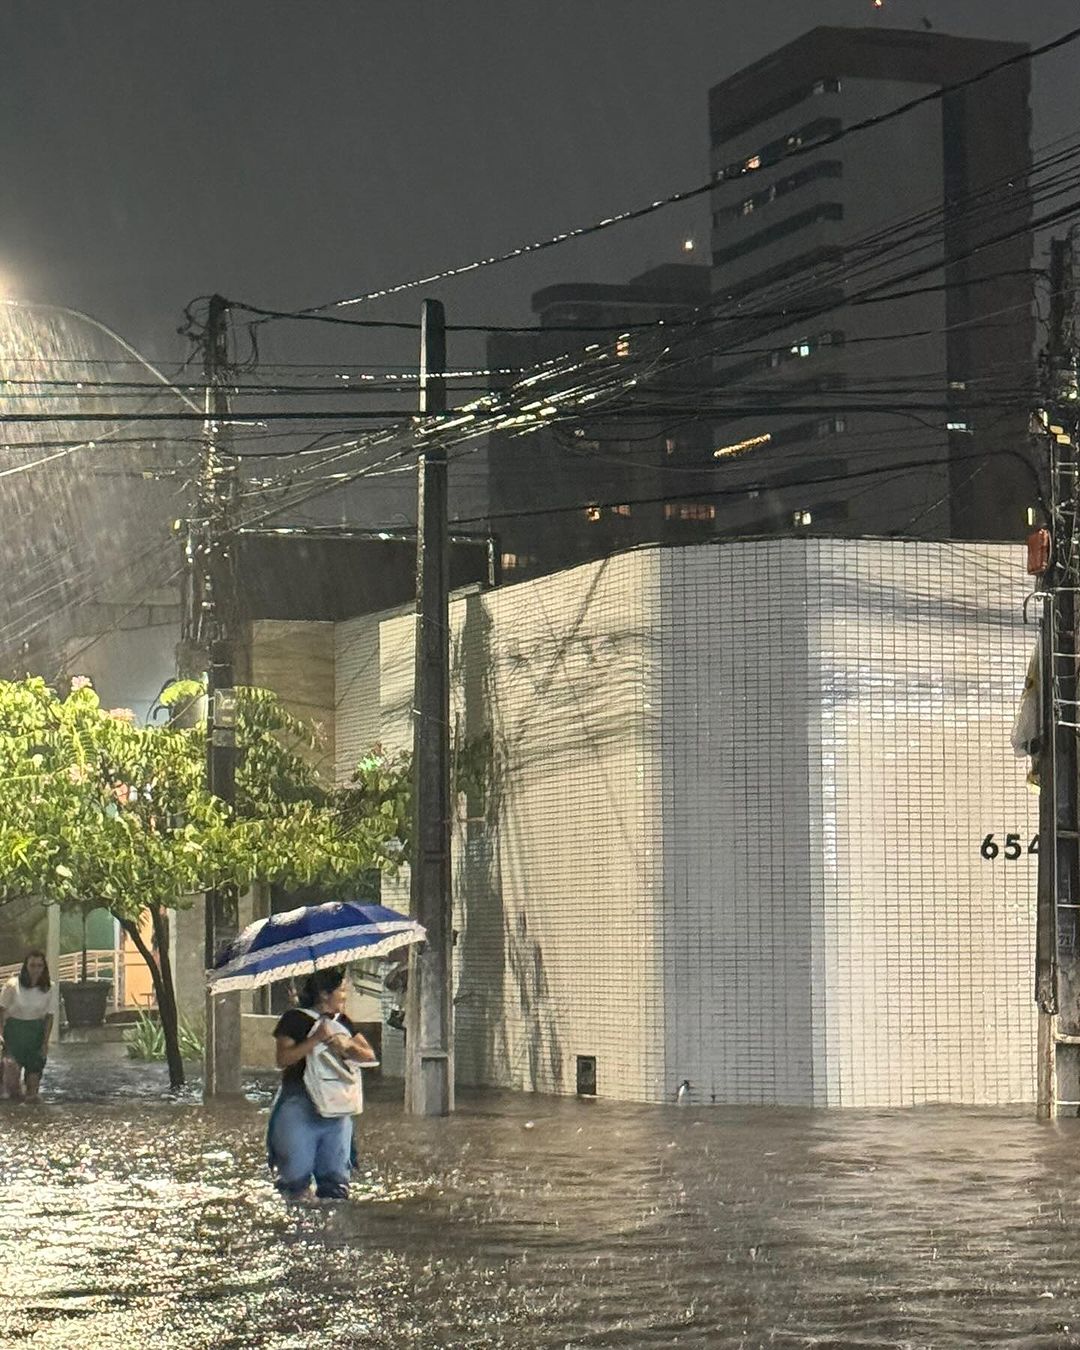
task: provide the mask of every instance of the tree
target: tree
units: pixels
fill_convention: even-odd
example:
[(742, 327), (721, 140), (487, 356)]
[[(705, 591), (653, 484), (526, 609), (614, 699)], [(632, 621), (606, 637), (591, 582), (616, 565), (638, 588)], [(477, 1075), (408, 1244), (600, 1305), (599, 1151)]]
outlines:
[[(395, 870), (402, 856), (408, 815), (407, 758), (390, 759), (375, 752), (362, 761), (351, 788), (339, 792), (325, 786), (300, 750), (318, 745), (317, 732), (289, 714), (269, 690), (238, 689), (236, 803), (231, 810), (207, 792), (205, 784), (205, 724), (138, 726), (129, 710), (105, 710), (87, 681), (75, 680), (64, 698), (36, 677), (17, 682), (0, 682), (0, 902), (31, 895), (63, 906), (104, 905), (116, 916), (149, 967), (157, 998), (172, 1085), (184, 1082), (175, 991), (169, 959), (169, 912), (189, 906), (196, 893), (231, 884), (242, 890), (254, 883), (318, 886), (328, 897), (350, 891), (370, 869)], [(176, 708), (204, 694), (200, 683), (180, 680), (161, 696), (166, 706)], [(153, 942), (143, 935), (143, 914), (149, 915)]]

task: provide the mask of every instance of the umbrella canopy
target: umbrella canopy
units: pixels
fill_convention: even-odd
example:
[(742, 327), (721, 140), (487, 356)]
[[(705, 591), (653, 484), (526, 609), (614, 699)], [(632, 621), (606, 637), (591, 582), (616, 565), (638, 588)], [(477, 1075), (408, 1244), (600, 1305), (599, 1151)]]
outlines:
[(211, 991), (217, 993), (253, 988), (281, 979), (359, 960), (379, 957), (426, 938), (426, 930), (416, 922), (384, 906), (345, 901), (302, 907), (249, 924), (225, 949), (206, 978)]

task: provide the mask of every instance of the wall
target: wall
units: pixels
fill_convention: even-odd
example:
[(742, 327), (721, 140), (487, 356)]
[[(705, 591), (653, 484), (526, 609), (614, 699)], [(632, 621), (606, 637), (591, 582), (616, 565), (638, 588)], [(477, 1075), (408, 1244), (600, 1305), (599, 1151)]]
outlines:
[[(656, 572), (655, 555), (642, 552), (587, 565), (529, 585), (459, 597), (452, 606), (453, 734), (460, 743), (491, 736), (494, 762), (486, 800), (459, 798), (455, 826), (455, 998), (457, 1078), (461, 1084), (503, 1084), (529, 1090), (573, 1092), (578, 1054), (597, 1057), (602, 1095), (648, 1098), (660, 1091), (662, 1046), (652, 1031), (662, 1014), (659, 945), (647, 932), (659, 920), (654, 899), (660, 866), (659, 824), (648, 806), (644, 678), (655, 623), (643, 578)], [(339, 777), (356, 751), (377, 738), (390, 750), (411, 745), (414, 620), (406, 614), (383, 619), (376, 629), (365, 619), (340, 626), (338, 639)], [(384, 882), (384, 902), (408, 909), (408, 875)], [(387, 1029), (382, 1062), (390, 1074), (400, 1067), (401, 1036)], [(379, 720), (374, 724), (372, 675), (378, 664)]]
[(470, 679), (459, 688), (458, 722), (475, 734), (486, 724), (493, 738), (495, 767), (485, 817), (469, 813), (458, 872), (459, 973), (457, 994), (459, 1076), (466, 1082), (499, 1082), (532, 1090), (574, 1092), (577, 1055), (595, 1057), (601, 1096), (655, 1098), (662, 1078), (662, 1046), (656, 1032), (662, 1013), (658, 898), (661, 861), (660, 823), (653, 806), (653, 742), (647, 722), (646, 693), (655, 637), (655, 553), (642, 551), (590, 564), (536, 582), (475, 597), (455, 609), (455, 638)]
[[(827, 1017), (826, 1056), (814, 1066), (829, 1105), (868, 1105), (947, 1101), (998, 1103), (1034, 1099), (1036, 1024), (1032, 993), (1034, 906), (1037, 858), (1026, 851), (1037, 832), (1038, 799), (1025, 788), (1025, 763), (1012, 757), (1008, 739), (1036, 630), (1022, 626), (1021, 602), (1028, 587), (1022, 548), (1003, 545), (874, 543), (850, 548), (824, 540), (814, 548), (817, 582), (807, 601), (818, 617), (816, 664), (821, 673), (822, 976), (818, 1005)], [(992, 831), (1003, 847), (1006, 833), (1019, 833), (1024, 850), (1017, 860), (981, 858), (980, 843)]]
[(290, 713), (312, 724), (319, 730), (323, 743), (316, 751), (308, 752), (303, 746), (297, 749), (310, 756), (321, 770), (332, 774), (335, 758), (335, 625), (324, 622), (298, 622), (275, 620), (258, 620), (251, 624), (250, 663), (250, 680), (253, 685), (273, 689)]
[[(1035, 1023), (1031, 985), (1037, 803), (1007, 740), (1034, 635), (1021, 621), (1026, 578), (1017, 549), (1004, 545), (792, 539), (639, 551), (453, 603), (453, 727), (459, 741), (490, 737), (492, 766), (485, 796), (458, 797), (455, 827), (455, 1004), (458, 1082), (573, 1093), (577, 1055), (596, 1056), (599, 1095), (664, 1102), (688, 1079), (693, 1101), (856, 1106), (1031, 1100), (1034, 1090)], [(377, 738), (392, 749), (409, 744), (414, 620), (408, 615), (346, 624), (338, 632), (339, 776), (351, 754)], [(987, 833), (1019, 833), (1025, 850), (1017, 860), (983, 860), (978, 847)], [(386, 902), (408, 909), (408, 876), (387, 882)], [(386, 1072), (400, 1068), (400, 1037), (386, 1032)]]
[[(1022, 626), (1021, 603), (1027, 584), (1020, 552), (1008, 546), (865, 541), (793, 540), (687, 550), (664, 558), (664, 611), (672, 616), (662, 679), (665, 783), (668, 1089), (689, 1077), (695, 1100), (870, 1106), (1031, 1100), (1034, 1095), (1035, 1013), (1031, 997), (1036, 858), (1025, 851), (1037, 830), (1037, 801), (1025, 789), (1025, 765), (1012, 757), (1008, 737), (1035, 631)], [(978, 845), (989, 832), (1020, 834), (1025, 852), (1015, 861), (981, 859)]]
[(382, 723), (380, 683), (380, 630), (386, 614), (359, 617), (336, 625), (334, 629), (334, 692), (336, 748), (335, 776), (338, 782), (345, 783), (362, 755), (382, 738)]
[(813, 897), (820, 880), (808, 771), (818, 734), (808, 651), (807, 573), (811, 561), (805, 540), (672, 550), (661, 556), (659, 608), (663, 616), (657, 677), (659, 809), (663, 820), (664, 878), (662, 901), (664, 943), (666, 1096), (672, 1098), (680, 1082), (689, 1080), (694, 1102), (814, 1102)]

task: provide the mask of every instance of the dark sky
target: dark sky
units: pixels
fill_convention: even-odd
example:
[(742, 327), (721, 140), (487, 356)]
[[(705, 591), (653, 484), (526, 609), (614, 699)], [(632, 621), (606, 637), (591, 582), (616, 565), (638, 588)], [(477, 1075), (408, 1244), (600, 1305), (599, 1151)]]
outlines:
[[(164, 358), (182, 349), (175, 328), (185, 301), (213, 290), (275, 307), (311, 304), (406, 279), (521, 243), (702, 181), (707, 173), (706, 92), (710, 84), (819, 22), (919, 27), (925, 14), (939, 30), (1038, 43), (1077, 23), (1077, 0), (888, 0), (880, 12), (867, 0), (86, 0), (0, 0), (0, 275), (9, 293), (85, 308)], [(437, 288), (458, 321), (525, 319), (531, 290), (562, 278), (618, 279), (651, 263), (682, 258), (681, 241), (691, 231), (703, 241), (706, 206), (699, 202), (593, 240)], [(1064, 134), (1080, 120), (1077, 46), (1037, 63), (1036, 143)], [(372, 316), (415, 315), (416, 296), (371, 307)]]

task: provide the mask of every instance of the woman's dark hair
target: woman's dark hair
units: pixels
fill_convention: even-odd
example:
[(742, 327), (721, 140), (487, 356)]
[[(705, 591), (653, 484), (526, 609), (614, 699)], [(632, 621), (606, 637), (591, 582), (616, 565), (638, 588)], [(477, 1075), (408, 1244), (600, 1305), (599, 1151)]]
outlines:
[(322, 997), (334, 992), (344, 982), (345, 974), (343, 968), (331, 968), (315, 972), (305, 980), (299, 999), (299, 1006), (306, 1008), (314, 1008)]
[(19, 984), (25, 988), (35, 987), (30, 977), (28, 964), (31, 958), (37, 957), (41, 959), (43, 964), (43, 970), (36, 983), (36, 987), (46, 990), (51, 989), (51, 980), (47, 961), (44, 951), (34, 949), (26, 953), (19, 975)]

